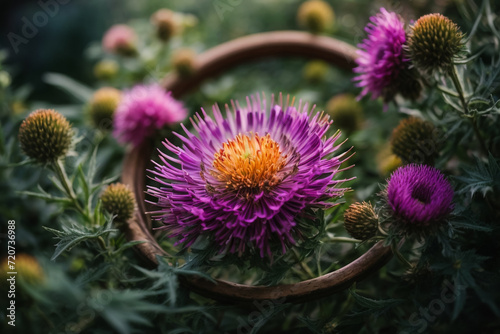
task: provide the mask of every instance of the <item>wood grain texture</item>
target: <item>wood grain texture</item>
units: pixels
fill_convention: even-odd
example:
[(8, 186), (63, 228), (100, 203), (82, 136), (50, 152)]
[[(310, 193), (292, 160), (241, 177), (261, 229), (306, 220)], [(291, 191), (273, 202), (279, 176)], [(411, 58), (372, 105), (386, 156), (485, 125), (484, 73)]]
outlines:
[[(198, 87), (200, 83), (235, 66), (257, 60), (264, 57), (303, 57), (324, 60), (340, 68), (348, 70), (355, 66), (356, 49), (348, 44), (329, 37), (317, 36), (302, 32), (286, 31), (255, 34), (244, 37), (219, 45), (197, 56), (195, 71), (190, 77), (180, 77), (174, 74), (167, 75), (162, 84), (178, 98)], [(271, 286), (250, 286), (219, 280), (214, 283), (202, 278), (190, 277), (180, 277), (181, 284), (204, 296), (225, 302), (246, 304), (262, 300), (279, 300), (289, 302), (301, 302), (318, 298), (343, 290), (381, 268), (392, 256), (390, 248), (384, 246), (379, 242), (359, 258), (340, 269), (323, 276), (294, 284)], [(152, 233), (152, 225), (150, 217), (146, 214), (147, 208), (145, 201), (146, 173), (154, 148), (151, 141), (145, 141), (142, 145), (130, 149), (127, 153), (123, 164), (122, 182), (129, 185), (133, 190), (137, 203), (133, 218), (124, 226), (128, 240), (142, 240), (146, 242), (136, 246), (136, 250), (142, 255), (146, 267), (153, 267), (157, 265), (156, 255), (167, 255), (156, 241)]]

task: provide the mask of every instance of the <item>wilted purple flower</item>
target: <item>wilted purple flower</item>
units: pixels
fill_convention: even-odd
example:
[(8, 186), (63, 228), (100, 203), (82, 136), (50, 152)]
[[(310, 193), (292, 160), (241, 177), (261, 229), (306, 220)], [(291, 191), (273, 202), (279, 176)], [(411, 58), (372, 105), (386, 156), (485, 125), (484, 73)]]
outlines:
[(298, 109), (274, 103), (274, 97), (269, 111), (260, 96), (247, 97), (247, 107), (242, 109), (236, 100), (231, 111), (227, 104), (225, 119), (217, 105), (213, 107), (213, 120), (202, 108), (202, 114), (197, 114), (193, 126), (198, 135), (193, 134), (183, 127), (186, 136), (177, 135), (184, 143), (182, 149), (167, 141), (163, 144), (174, 156), (160, 152), (161, 163), (156, 163), (155, 170), (151, 172), (162, 187), (149, 187), (148, 193), (158, 199), (155, 218), (163, 222), (162, 228), (168, 232), (169, 236), (178, 238), (178, 242), (188, 248), (199, 236), (206, 236), (220, 246), (220, 251), (242, 254), (246, 248), (255, 249), (262, 257), (267, 253), (271, 258), (273, 250), (280, 249), (285, 252), (287, 248), (303, 237), (297, 218), (304, 217), (306, 208), (333, 206), (326, 200), (342, 195), (345, 189), (335, 187), (344, 180), (334, 180), (346, 152), (337, 156), (331, 155), (340, 147), (336, 143), (340, 135), (338, 131), (333, 137), (327, 138), (326, 133), (331, 123), (323, 113), (308, 112), (308, 105), (300, 102)]
[(184, 107), (182, 102), (176, 100), (171, 95), (158, 85), (138, 85), (123, 93), (122, 98), (115, 112), (114, 119), (114, 129), (113, 134), (122, 143), (130, 142), (138, 146), (145, 138), (149, 136), (157, 129), (183, 121), (187, 115), (187, 111)]
[(440, 223), (450, 213), (453, 208), (452, 200), (454, 192), (450, 184), (439, 170), (431, 166), (423, 165), (410, 164), (397, 169), (391, 176), (387, 186), (387, 199), (395, 217), (406, 224), (417, 226), (427, 226), (431, 224)]
[(392, 87), (401, 71), (405, 68), (405, 61), (403, 46), (406, 40), (404, 23), (396, 13), (388, 12), (385, 8), (381, 8), (380, 12), (370, 18), (371, 22), (364, 28), (369, 37), (357, 46), (361, 49), (357, 52), (359, 56), (356, 60), (358, 65), (353, 71), (360, 74), (353, 79), (357, 82), (357, 87), (363, 87), (360, 97), (366, 96), (369, 92), (374, 100), (380, 96), (386, 98), (386, 95), (394, 95), (394, 92), (386, 92), (393, 89)]

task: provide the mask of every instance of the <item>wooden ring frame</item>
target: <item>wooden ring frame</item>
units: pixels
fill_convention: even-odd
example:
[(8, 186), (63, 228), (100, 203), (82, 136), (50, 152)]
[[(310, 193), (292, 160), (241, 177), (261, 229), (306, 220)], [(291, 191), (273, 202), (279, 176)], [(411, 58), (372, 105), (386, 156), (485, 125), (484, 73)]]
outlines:
[[(353, 46), (329, 37), (317, 36), (302, 32), (282, 31), (278, 32), (263, 33), (242, 37), (215, 47), (199, 55), (196, 60), (195, 72), (190, 77), (179, 77), (174, 74), (168, 75), (163, 81), (163, 87), (172, 92), (175, 97), (179, 98), (189, 91), (195, 88), (204, 80), (214, 76), (234, 66), (263, 57), (277, 57), (298, 56), (323, 60), (340, 68), (350, 70), (355, 66), (356, 50)], [(179, 278), (181, 283), (192, 291), (204, 296), (221, 301), (235, 303), (251, 303), (255, 301), (285, 299), (286, 302), (301, 302), (319, 298), (346, 288), (382, 267), (393, 256), (390, 247), (384, 247), (380, 241), (357, 259), (340, 269), (320, 277), (293, 284), (270, 286), (250, 286), (219, 280), (211, 282), (203, 278), (182, 276)], [(152, 267), (157, 265), (156, 255), (168, 255), (159, 245), (152, 234), (152, 225), (150, 217), (146, 215), (145, 191), (146, 187), (146, 173), (154, 148), (150, 141), (146, 141), (141, 145), (127, 152), (123, 166), (122, 181), (131, 187), (137, 201), (134, 217), (125, 225), (128, 240), (143, 240), (148, 241), (135, 247), (146, 261), (145, 265)]]

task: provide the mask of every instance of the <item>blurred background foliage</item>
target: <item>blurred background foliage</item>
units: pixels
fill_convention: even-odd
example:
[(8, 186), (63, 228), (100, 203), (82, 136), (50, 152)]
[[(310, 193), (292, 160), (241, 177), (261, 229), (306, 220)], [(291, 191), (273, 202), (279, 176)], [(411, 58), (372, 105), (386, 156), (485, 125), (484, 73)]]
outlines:
[[(16, 138), (20, 123), (33, 109), (48, 107), (58, 110), (70, 120), (82, 138), (79, 151), (92, 148), (100, 141), (96, 179), (119, 176), (124, 150), (114, 139), (92, 129), (85, 111), (92, 93), (100, 87), (110, 85), (122, 89), (141, 81), (156, 82), (172, 69), (168, 61), (174, 50), (188, 47), (198, 53), (235, 38), (254, 33), (279, 30), (301, 30), (295, 17), (301, 0), (172, 0), (168, 1), (102, 0), (70, 0), (58, 6), (58, 13), (25, 44), (19, 45), (19, 52), (14, 52), (7, 35), (12, 32), (21, 35), (24, 16), (30, 20), (41, 8), (37, 1), (19, 0), (3, 0), (0, 6), (0, 69), (10, 74), (9, 88), (0, 90), (1, 111), (0, 156), (0, 202), (1, 232), (5, 233), (7, 219), (16, 219), (16, 246), (18, 254), (29, 253), (39, 261), (42, 274), (35, 270), (35, 280), (20, 282), (30, 297), (19, 295), (18, 322), (22, 332), (43, 333), (52, 332), (87, 333), (133, 332), (132, 322), (155, 333), (211, 332), (258, 331), (264, 323), (248, 328), (237, 319), (247, 319), (248, 311), (222, 306), (180, 290), (177, 297), (181, 301), (193, 299), (205, 308), (189, 306), (185, 309), (172, 307), (171, 299), (176, 289), (175, 269), (165, 264), (156, 272), (135, 268), (134, 263), (140, 263), (129, 248), (120, 265), (123, 273), (109, 272), (106, 263), (93, 267), (95, 254), (84, 248), (77, 248), (50, 262), (56, 241), (41, 226), (57, 228), (62, 212), (61, 206), (20, 194), (18, 192), (36, 189), (37, 184), (49, 192), (55, 190), (47, 170), (24, 163)], [(318, 105), (318, 109), (328, 109), (329, 99), (338, 94), (359, 94), (352, 81), (353, 74), (310, 60), (289, 58), (263, 60), (238, 67), (202, 84), (199, 89), (182, 98), (192, 114), (202, 107), (209, 109), (214, 102), (225, 103), (257, 92), (274, 93), (284, 92)], [(296, 332), (330, 330), (326, 323), (336, 323), (356, 304), (355, 314), (343, 322), (339, 333), (356, 333), (363, 327), (364, 333), (396, 333), (390, 318), (378, 318), (400, 302), (392, 271), (398, 267), (392, 262), (367, 284), (361, 284), (365, 294), (375, 296), (381, 291), (387, 291), (386, 298), (394, 298), (379, 303), (349, 290), (338, 294), (334, 302), (323, 300), (313, 305), (290, 306), (285, 314), (281, 305), (275, 305), (267, 316), (289, 330), (297, 328)], [(367, 199), (380, 190), (379, 185), (398, 164), (387, 145), (390, 134), (404, 116), (391, 104), (388, 112), (382, 112), (382, 102), (365, 99), (361, 103), (361, 126), (350, 132), (345, 149), (354, 145), (356, 154), (350, 161), (355, 167), (344, 175), (358, 177), (348, 185), (356, 191), (347, 195), (347, 203)], [(356, 46), (365, 36), (363, 29), (370, 17), (381, 7), (396, 11), (408, 22), (426, 13), (440, 12), (452, 18), (465, 31), (469, 31), (473, 23), (462, 8), (466, 0), (422, 0), (408, 1), (328, 0), (335, 12), (335, 24), (326, 34)], [(125, 59), (105, 54), (101, 48), (101, 38), (110, 25), (126, 22), (138, 32), (140, 59)], [(161, 7), (194, 17), (195, 23), (164, 46), (156, 41), (149, 17)], [(94, 73), (95, 65), (103, 58), (116, 61), (121, 69), (113, 80), (98, 80)], [(339, 245), (326, 259), (341, 253), (347, 254), (345, 262), (365, 250), (364, 246), (350, 253)], [(83, 157), (69, 156), (68, 166), (75, 166)], [(157, 284), (159, 277), (171, 278), (166, 288)], [(456, 333), (470, 333), (467, 329), (455, 327)], [(439, 288), (435, 286), (429, 294), (439, 294)], [(439, 320), (433, 330), (440, 333)], [(429, 300), (413, 296), (424, 304)], [(340, 267), (338, 259), (332, 268)], [(360, 318), (373, 324), (363, 324)], [(134, 261), (126, 266), (128, 258)]]

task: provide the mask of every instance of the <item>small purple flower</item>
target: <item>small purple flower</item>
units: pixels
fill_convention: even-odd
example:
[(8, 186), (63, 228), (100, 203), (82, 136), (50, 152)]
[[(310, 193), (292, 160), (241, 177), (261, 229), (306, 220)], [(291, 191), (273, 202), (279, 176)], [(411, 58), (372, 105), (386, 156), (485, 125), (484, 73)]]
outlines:
[(216, 104), (213, 108), (213, 119), (202, 108), (202, 114), (197, 114), (193, 126), (198, 135), (191, 133), (183, 126), (185, 136), (177, 135), (183, 142), (183, 147), (178, 147), (167, 141), (163, 144), (171, 153), (160, 153), (161, 163), (155, 163), (155, 170), (151, 172), (162, 187), (149, 187), (148, 193), (158, 199), (156, 204), (160, 208), (153, 217), (164, 224), (161, 228), (168, 232), (169, 236), (178, 238), (178, 244), (188, 247), (200, 237), (206, 237), (220, 246), (220, 251), (241, 254), (247, 249), (253, 249), (263, 257), (266, 253), (270, 258), (275, 249), (284, 251), (298, 240), (304, 238), (296, 218), (308, 216), (304, 211), (308, 208), (328, 207), (333, 205), (329, 199), (342, 195), (345, 190), (336, 186), (343, 181), (332, 179), (340, 170), (343, 154), (332, 156), (340, 145), (336, 143), (340, 135), (339, 131), (332, 137), (325, 137), (331, 122), (321, 113), (308, 112), (308, 107), (300, 102), (298, 109), (274, 103), (274, 97), (269, 111), (266, 106), (266, 102), (257, 95), (247, 99), (247, 106), (243, 109), (236, 100), (232, 110), (226, 105), (225, 118)]
[(114, 129), (113, 134), (120, 142), (125, 143), (130, 142), (137, 146), (147, 137), (149, 137), (154, 131), (167, 125), (171, 125), (183, 121), (187, 115), (187, 111), (184, 107), (182, 102), (178, 101), (171, 96), (171, 94), (158, 85), (138, 85), (123, 93), (122, 98), (115, 112), (114, 119)]
[(357, 82), (357, 87), (363, 87), (360, 97), (364, 96), (371, 92), (372, 100), (381, 96), (385, 98), (386, 92), (397, 79), (399, 74), (405, 67), (405, 61), (403, 46), (406, 41), (404, 23), (396, 13), (388, 12), (385, 8), (381, 8), (380, 12), (370, 18), (371, 22), (364, 28), (368, 34), (368, 38), (358, 45), (359, 49), (357, 52), (359, 56), (356, 60), (358, 65), (353, 71), (360, 74), (353, 79)]
[(397, 169), (391, 176), (387, 186), (387, 196), (388, 202), (394, 214), (394, 216), (406, 224), (410, 224), (416, 226), (426, 226), (440, 223), (452, 211), (453, 207), (452, 201), (454, 193), (450, 184), (441, 172), (432, 166), (411, 164)]

